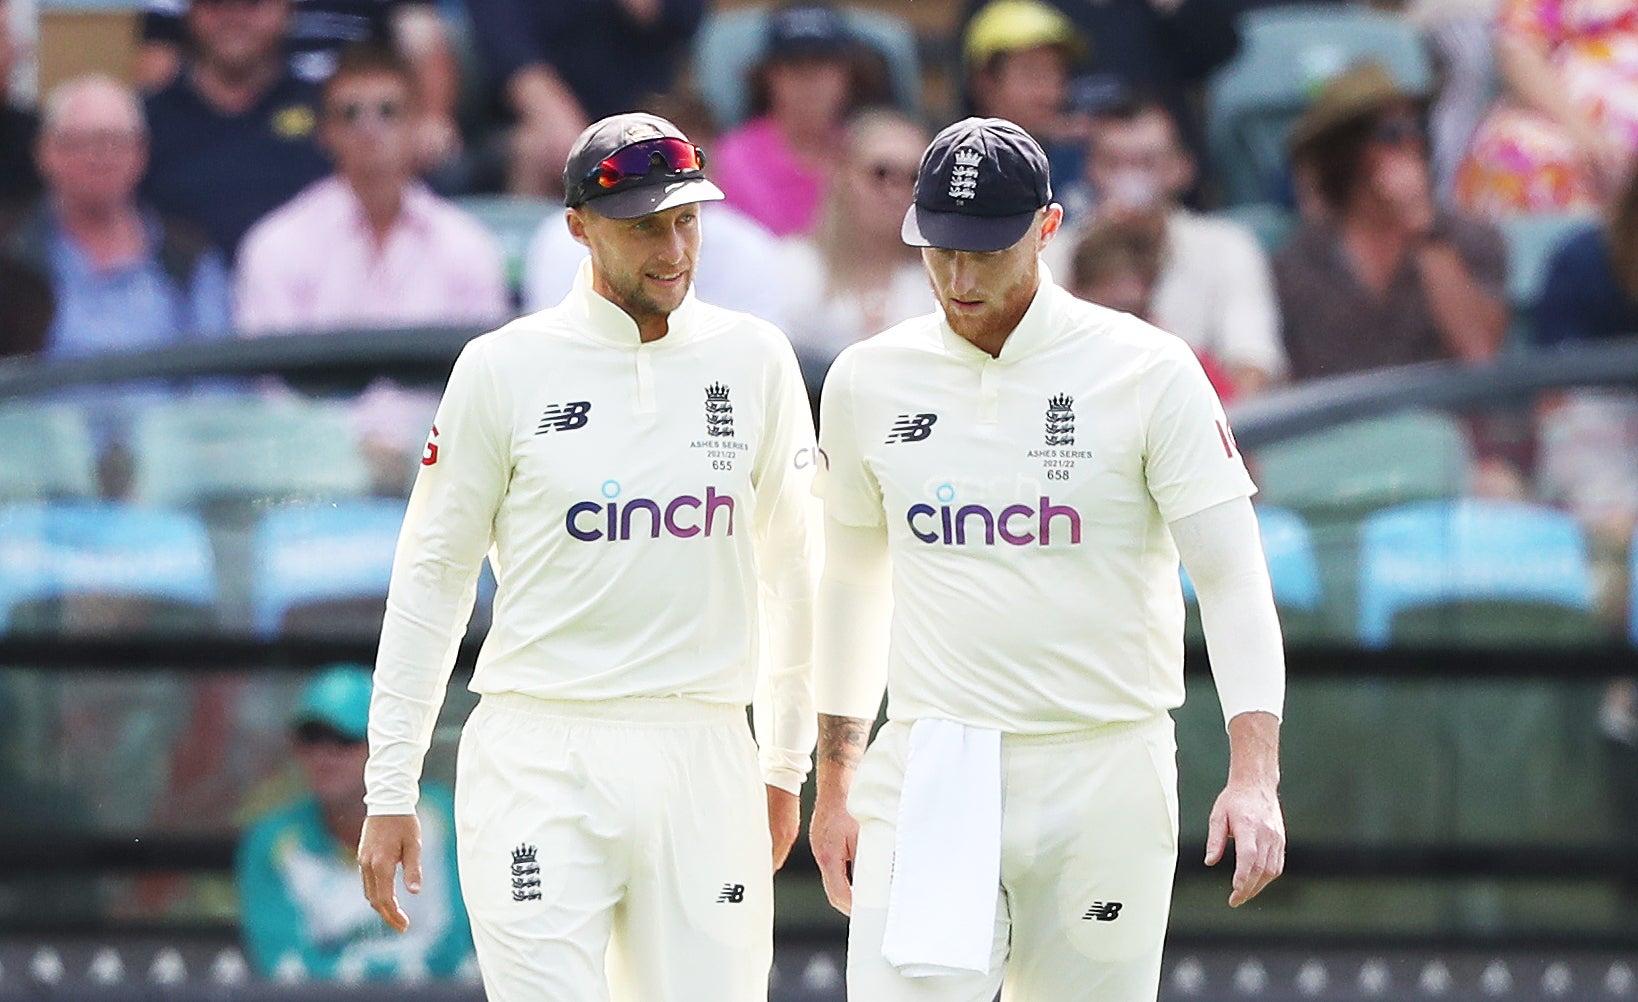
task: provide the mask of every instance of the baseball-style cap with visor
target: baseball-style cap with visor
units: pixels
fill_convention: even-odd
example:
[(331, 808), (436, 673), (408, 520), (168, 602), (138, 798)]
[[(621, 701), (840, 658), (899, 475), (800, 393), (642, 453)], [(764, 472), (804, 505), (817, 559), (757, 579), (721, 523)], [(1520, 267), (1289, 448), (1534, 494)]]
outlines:
[(367, 737), (372, 685), (372, 673), (362, 665), (344, 663), (329, 666), (304, 687), (289, 720), (290, 727), (301, 740), (312, 742), (363, 742)]
[(1047, 155), (1026, 131), (1006, 119), (972, 117), (956, 123), (939, 132), (923, 155), (911, 205), (903, 221), (901, 236), (907, 245), (977, 252), (1000, 251), (1015, 244), (1028, 232), (1037, 212), (1053, 202)]
[(668, 120), (645, 113), (626, 113), (602, 119), (583, 131), (571, 149), (564, 172), (565, 204), (571, 208), (586, 206), (611, 219), (630, 219), (691, 203), (724, 199), (722, 191), (704, 176), (705, 153)]

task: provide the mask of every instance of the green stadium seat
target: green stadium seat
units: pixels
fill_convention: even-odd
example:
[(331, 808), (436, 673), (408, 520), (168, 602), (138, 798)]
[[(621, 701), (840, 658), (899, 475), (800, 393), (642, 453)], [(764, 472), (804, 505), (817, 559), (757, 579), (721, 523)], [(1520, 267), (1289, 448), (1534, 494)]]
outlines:
[(1409, 92), (1427, 93), (1433, 80), (1430, 61), (1417, 29), (1402, 18), (1357, 7), (1331, 4), (1282, 6), (1247, 12), (1241, 22), (1243, 42), (1239, 54), (1209, 82), (1207, 97), (1207, 143), (1229, 204), (1263, 201), (1275, 195), (1286, 164), (1286, 137), (1297, 116), (1328, 79), (1355, 63), (1372, 59), (1382, 64)]
[(505, 195), (474, 195), (458, 197), (454, 201), (458, 207), (474, 216), (494, 235), (502, 250), (509, 287), (515, 290), (521, 288), (528, 248), (536, 231), (549, 214), (561, 210), (561, 202), (543, 198)]
[(190, 400), (147, 410), (134, 425), (134, 494), (145, 503), (184, 508), (218, 502), (243, 502), (259, 505), (318, 498), (326, 499), (359, 495), (367, 488), (368, 472), (349, 425), (344, 405), (296, 400), (224, 396)]
[(5, 443), (4, 475), (0, 477), (0, 501), (26, 501), (95, 496), (98, 492), (95, 450), (90, 434), (78, 409), (68, 404), (30, 402), (8, 404), (0, 409), (0, 440)]
[[(695, 38), (692, 65), (694, 83), (720, 129), (727, 131), (750, 116), (751, 97), (747, 76), (762, 56), (767, 7), (753, 7), (708, 14)], [(920, 108), (921, 78), (914, 31), (903, 20), (885, 13), (843, 7), (842, 12), (855, 36), (885, 60), (894, 104), (908, 113), (917, 114)]]

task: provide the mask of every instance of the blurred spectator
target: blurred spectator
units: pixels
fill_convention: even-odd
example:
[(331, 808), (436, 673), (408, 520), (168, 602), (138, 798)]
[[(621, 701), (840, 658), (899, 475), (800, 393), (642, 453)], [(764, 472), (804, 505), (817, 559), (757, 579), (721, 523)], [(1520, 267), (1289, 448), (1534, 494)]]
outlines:
[(9, 86), (16, 53), (11, 27), (11, 11), (8, 0), (0, 0), (0, 205), (27, 199), (38, 193), (40, 182), (31, 153), (37, 125), (34, 115), (11, 106), (9, 102)]
[(323, 91), (319, 138), (336, 163), (337, 173), (316, 183), (257, 223), (246, 236), (237, 266), (235, 319), (241, 334), (443, 325), (488, 326), (506, 318), (508, 299), (500, 248), (482, 224), (416, 181), (415, 125), (418, 108), (417, 81), (409, 64), (390, 49), (366, 44), (346, 49)]
[(313, 140), (318, 94), (317, 89), (290, 76), (281, 51), (290, 11), (288, 0), (202, 0), (190, 6), (186, 18), (192, 59), (171, 85), (146, 99), (151, 141), (150, 165), (143, 192), (159, 207), (201, 226), (231, 260), (244, 234), (256, 220), (326, 173), (327, 163)]
[(1333, 78), (1296, 123), (1290, 141), (1307, 218), (1273, 262), (1283, 334), (1293, 379), (1300, 380), (1435, 359), (1487, 360), (1496, 354), (1508, 322), (1505, 289), (1506, 254), (1501, 236), (1493, 227), (1441, 211), (1435, 205), (1425, 143), (1413, 97), (1399, 89), (1385, 68), (1365, 62)]
[(1468, 211), (1492, 218), (1515, 213), (1596, 209), (1615, 198), (1638, 149), (1638, 5), (1622, 0), (1507, 0), (1498, 23), (1498, 57), (1504, 89), (1503, 98), (1481, 126), (1458, 176), (1458, 201)]
[(1638, 335), (1638, 171), (1634, 171), (1612, 209), (1607, 225), (1591, 225), (1567, 238), (1548, 264), (1543, 289), (1535, 308), (1534, 335), (1537, 345), (1550, 346)]
[(1229, 220), (1195, 213), (1181, 206), (1182, 197), (1195, 183), (1196, 168), (1166, 108), (1156, 101), (1132, 100), (1111, 105), (1092, 119), (1085, 177), (1095, 196), (1092, 222), (1073, 222), (1047, 247), (1047, 260), (1062, 273), (1085, 227), (1108, 221), (1154, 234), (1161, 267), (1152, 295), (1150, 321), (1187, 341), (1198, 355), (1225, 378), (1225, 396), (1250, 397), (1284, 375), (1287, 360), (1279, 334), (1279, 315), (1268, 260), (1252, 232)]
[(1072, 245), (1067, 289), (1078, 298), (1152, 322), (1153, 293), (1161, 270), (1161, 243), (1154, 230), (1137, 227), (1112, 220), (1104, 220), (1086, 226)]
[[(1240, 41), (1235, 19), (1241, 4), (1235, 0), (1047, 0), (1069, 17), (1091, 49), (1087, 73), (1073, 88), (1088, 94), (1094, 103), (1111, 95), (1142, 93), (1156, 95), (1182, 127), (1187, 146), (1199, 157), (1204, 147), (1198, 95), (1209, 75), (1235, 55)], [(969, 19), (984, 4), (984, 0), (965, 0)]]
[[(700, 203), (703, 241), (711, 250), (698, 259), (694, 291), (705, 302), (758, 316), (788, 331), (790, 317), (780, 243), (761, 225), (724, 202)], [(570, 234), (561, 208), (548, 214), (530, 241), (523, 275), (523, 306), (531, 312), (557, 305), (568, 294), (580, 264), (589, 254)], [(674, 124), (706, 152), (707, 171), (715, 176), (716, 127), (708, 108), (695, 95), (684, 93), (646, 98), (640, 106)]]
[(1040, 0), (994, 0), (979, 11), (968, 24), (963, 43), (965, 82), (968, 104), (975, 115), (1008, 119), (1028, 131), (1047, 152), (1052, 175), (1056, 182), (1081, 176), (1082, 137), (1073, 135), (1066, 115), (1071, 69), (1085, 57), (1087, 44), (1064, 14)]
[(90, 75), (61, 83), (48, 95), (37, 154), (48, 192), (42, 200), (0, 218), (0, 253), (17, 279), (19, 295), (0, 299), (13, 324), (16, 309), (46, 310), (50, 324), (25, 323), (16, 340), (0, 344), (0, 354), (40, 354), (60, 358), (148, 348), (221, 336), (229, 330), (228, 285), (224, 264), (202, 233), (137, 202), (135, 191), (147, 158), (148, 140), (140, 103), (130, 89), (108, 77)]
[(560, 194), (562, 166), (575, 139), (586, 124), (611, 114), (633, 110), (643, 95), (669, 92), (705, 11), (705, 0), (466, 0), (481, 57), (516, 124), (510, 135), (507, 187), (512, 193), (528, 195)]
[(904, 245), (900, 226), (912, 200), (921, 155), (931, 137), (925, 129), (896, 111), (874, 110), (861, 113), (848, 124), (841, 147), (842, 157), (812, 238), (789, 241), (782, 287), (789, 298), (789, 334), (807, 372), (822, 372), (842, 349), (910, 317), (929, 312), (937, 306), (916, 248)]
[(1421, 28), (1432, 48), (1439, 85), (1428, 111), (1430, 154), (1437, 200), (1446, 207), (1454, 204), (1457, 171), (1491, 102), (1498, 85), (1492, 28), (1502, 0), (1411, 0), (1403, 7), (1406, 18)]
[(456, 875), (452, 798), (444, 789), (423, 787), (420, 809), (422, 882), (418, 894), (408, 894), (400, 874), (397, 898), (412, 921), (406, 934), (395, 933), (371, 908), (360, 891), (356, 852), (366, 812), (363, 801), (371, 675), (362, 665), (335, 665), (324, 671), (305, 688), (291, 719), (293, 753), (309, 788), (300, 798), (254, 823), (239, 845), (237, 871), (242, 934), (253, 968), (263, 977), (298, 975), (323, 979), (395, 979), (452, 976), (468, 959), (473, 947)]
[[(417, 122), (417, 147), (424, 167), (441, 163), (458, 151), (461, 138), (454, 118), (459, 88), (459, 68), (444, 20), (433, 3), (425, 0), (295, 0), (286, 45), (291, 72), (297, 79), (320, 85), (334, 70), (342, 47), (363, 42), (396, 47), (410, 58), (415, 69), (423, 104)], [(136, 64), (137, 83), (146, 90), (156, 90), (170, 83), (178, 72), (186, 45), (185, 22), (190, 0), (146, 0)]]
[(727, 204), (753, 218), (779, 237), (808, 233), (815, 226), (827, 182), (839, 159), (842, 124), (861, 99), (864, 86), (856, 41), (839, 11), (826, 4), (798, 4), (775, 9), (768, 17), (763, 58), (751, 74), (752, 119), (721, 137), (708, 168), (727, 198)]

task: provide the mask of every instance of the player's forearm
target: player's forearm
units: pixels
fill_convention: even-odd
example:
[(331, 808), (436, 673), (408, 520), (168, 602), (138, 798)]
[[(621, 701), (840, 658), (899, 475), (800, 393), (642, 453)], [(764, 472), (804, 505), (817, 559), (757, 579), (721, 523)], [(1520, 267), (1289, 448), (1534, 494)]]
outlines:
[(868, 743), (872, 719), (831, 715), (821, 713), (818, 717), (818, 752), (816, 770), (817, 794), (820, 800), (845, 799)]
[(1258, 786), (1272, 790), (1277, 789), (1280, 780), (1279, 751), (1280, 719), (1271, 713), (1256, 711), (1238, 714), (1229, 721), (1228, 727), (1230, 758), (1228, 781), (1230, 785), (1244, 784)]

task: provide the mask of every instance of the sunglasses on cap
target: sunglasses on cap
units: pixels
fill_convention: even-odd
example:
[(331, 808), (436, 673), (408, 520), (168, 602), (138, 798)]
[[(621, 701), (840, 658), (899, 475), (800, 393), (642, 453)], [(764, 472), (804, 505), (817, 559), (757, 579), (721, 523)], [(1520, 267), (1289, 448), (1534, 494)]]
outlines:
[(657, 170), (672, 176), (702, 171), (705, 163), (704, 150), (685, 139), (670, 136), (643, 141), (623, 147), (601, 161), (586, 176), (586, 185), (607, 192), (626, 182), (650, 176)]

